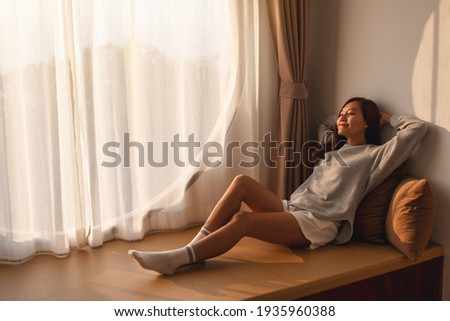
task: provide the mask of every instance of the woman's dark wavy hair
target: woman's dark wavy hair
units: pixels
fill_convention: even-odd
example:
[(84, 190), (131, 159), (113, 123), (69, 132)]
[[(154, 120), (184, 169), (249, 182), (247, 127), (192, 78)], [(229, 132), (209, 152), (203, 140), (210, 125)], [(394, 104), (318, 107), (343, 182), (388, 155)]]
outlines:
[[(381, 145), (380, 144), (379, 125), (380, 117), (379, 109), (376, 103), (369, 99), (361, 97), (353, 97), (344, 103), (339, 112), (339, 114), (346, 105), (352, 102), (358, 102), (367, 126), (365, 133), (365, 139), (367, 144)], [(312, 158), (313, 165), (316, 165), (318, 161), (324, 158), (326, 152), (340, 149), (347, 142), (347, 138), (338, 134), (336, 124), (334, 124), (333, 131), (332, 140), (323, 142), (320, 148), (313, 153)]]

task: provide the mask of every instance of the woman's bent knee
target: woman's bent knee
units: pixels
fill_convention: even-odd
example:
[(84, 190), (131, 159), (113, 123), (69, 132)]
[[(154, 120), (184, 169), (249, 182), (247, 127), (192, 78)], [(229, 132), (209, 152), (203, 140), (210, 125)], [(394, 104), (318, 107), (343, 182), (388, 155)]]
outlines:
[(254, 179), (246, 175), (240, 174), (241, 175), (237, 175), (233, 180), (233, 182), (232, 184), (239, 187), (245, 187), (249, 185), (250, 183), (254, 182)]
[(244, 175), (239, 175), (234, 178), (232, 183), (231, 183), (230, 187), (233, 192), (238, 194), (242, 198), (244, 198), (248, 190), (253, 182), (255, 182), (251, 177)]

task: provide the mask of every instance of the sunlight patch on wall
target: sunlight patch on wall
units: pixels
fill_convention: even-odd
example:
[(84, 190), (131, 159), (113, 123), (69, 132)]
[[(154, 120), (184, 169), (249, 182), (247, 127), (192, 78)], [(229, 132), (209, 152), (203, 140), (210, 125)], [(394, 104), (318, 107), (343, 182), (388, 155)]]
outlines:
[(447, 85), (450, 84), (450, 39), (448, 36), (448, 30), (450, 30), (450, 1), (441, 1), (437, 11), (431, 14), (425, 25), (421, 41), (416, 58), (413, 71), (412, 84), (413, 105), (416, 116), (420, 118), (445, 128), (450, 129), (450, 110), (449, 106), (450, 98), (450, 92)]

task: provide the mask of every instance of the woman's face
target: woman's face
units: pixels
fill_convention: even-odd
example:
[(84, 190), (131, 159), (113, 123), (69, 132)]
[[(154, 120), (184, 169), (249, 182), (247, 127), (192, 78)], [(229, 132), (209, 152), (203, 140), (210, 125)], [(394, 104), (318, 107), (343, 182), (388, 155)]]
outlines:
[(367, 127), (367, 123), (365, 122), (363, 114), (360, 107), (359, 102), (354, 101), (345, 105), (342, 109), (337, 119), (336, 123), (338, 130), (338, 134), (347, 138), (349, 144), (360, 144), (365, 143), (365, 130)]

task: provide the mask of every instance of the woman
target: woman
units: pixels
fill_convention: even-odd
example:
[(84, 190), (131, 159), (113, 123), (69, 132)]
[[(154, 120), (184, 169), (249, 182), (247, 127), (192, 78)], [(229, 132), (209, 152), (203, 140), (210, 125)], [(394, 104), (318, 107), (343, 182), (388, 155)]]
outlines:
[[(290, 200), (282, 200), (259, 183), (247, 176), (237, 176), (222, 197), (199, 232), (190, 243), (181, 248), (169, 251), (157, 252), (143, 252), (130, 250), (129, 255), (137, 261), (143, 268), (153, 270), (165, 275), (171, 275), (181, 266), (191, 263), (200, 262), (227, 252), (244, 236), (291, 247), (306, 247), (312, 249), (322, 246), (330, 242), (345, 243), (351, 238), (355, 211), (362, 198), (380, 183), (396, 168), (408, 158), (425, 133), (427, 128), (425, 123), (415, 118), (406, 116), (393, 116), (379, 112), (377, 105), (373, 101), (357, 97), (351, 99), (344, 104), (336, 121), (337, 137), (341, 137), (341, 142), (335, 144), (334, 150), (322, 154), (312, 174), (291, 196)], [(388, 123), (400, 130), (396, 136), (383, 145), (379, 145), (379, 126)], [(250, 208), (251, 212), (240, 211), (242, 201)]]

